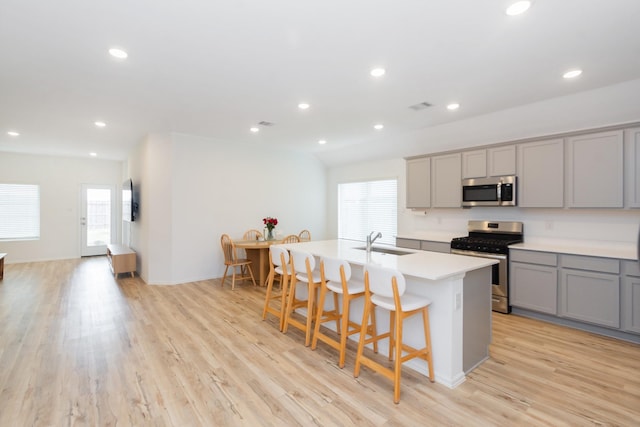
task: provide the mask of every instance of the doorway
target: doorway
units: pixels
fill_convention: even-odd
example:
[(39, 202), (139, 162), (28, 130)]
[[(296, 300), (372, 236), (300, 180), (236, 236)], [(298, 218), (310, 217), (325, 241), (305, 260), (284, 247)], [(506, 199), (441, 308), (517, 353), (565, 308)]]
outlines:
[(93, 256), (106, 254), (107, 244), (115, 241), (116, 232), (115, 209), (116, 204), (114, 199), (115, 187), (111, 185), (96, 185), (82, 184), (81, 219), (81, 256)]

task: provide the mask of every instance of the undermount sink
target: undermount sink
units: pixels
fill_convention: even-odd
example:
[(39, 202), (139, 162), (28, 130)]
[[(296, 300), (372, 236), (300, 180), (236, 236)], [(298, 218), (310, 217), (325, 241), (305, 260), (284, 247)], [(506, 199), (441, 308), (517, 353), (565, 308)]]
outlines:
[[(401, 255), (408, 255), (413, 253), (390, 248), (376, 247), (375, 246), (371, 248), (371, 252), (376, 252), (384, 254)], [(363, 250), (366, 250), (366, 247), (357, 247), (353, 249)]]

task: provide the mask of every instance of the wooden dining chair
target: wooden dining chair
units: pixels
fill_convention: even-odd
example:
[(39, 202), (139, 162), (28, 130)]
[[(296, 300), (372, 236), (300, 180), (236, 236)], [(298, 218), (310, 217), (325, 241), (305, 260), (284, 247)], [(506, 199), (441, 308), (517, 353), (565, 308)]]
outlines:
[[(226, 234), (221, 235), (221, 245), (224, 256), (225, 269), (221, 284), (223, 288), (229, 268), (231, 268), (232, 276), (232, 290), (234, 290), (236, 279), (243, 281), (250, 279), (252, 280), (254, 287), (256, 284), (251, 267), (251, 261), (245, 258), (238, 258), (235, 246), (231, 238)], [(237, 274), (236, 269), (240, 269), (238, 275)]]
[(258, 230), (254, 229), (250, 229), (245, 232), (243, 236), (243, 240), (259, 240), (259, 239), (264, 237), (262, 233)]
[(299, 235), (298, 235), (301, 241), (309, 241), (311, 240), (311, 236), (310, 231), (305, 229), (300, 232)]
[(282, 241), (282, 243), (296, 243), (300, 242), (300, 239), (298, 235), (287, 235)]

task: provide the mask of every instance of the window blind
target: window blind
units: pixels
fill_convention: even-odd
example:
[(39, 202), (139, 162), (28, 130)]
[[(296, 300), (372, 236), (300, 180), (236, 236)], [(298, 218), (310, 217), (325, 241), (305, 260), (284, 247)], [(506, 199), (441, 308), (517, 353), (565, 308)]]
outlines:
[(383, 237), (375, 242), (395, 244), (395, 237), (397, 233), (397, 179), (338, 184), (338, 237), (344, 239), (366, 241), (366, 236), (373, 231), (382, 233)]
[(0, 240), (7, 240), (38, 239), (40, 236), (40, 197), (38, 185), (18, 184), (0, 184)]

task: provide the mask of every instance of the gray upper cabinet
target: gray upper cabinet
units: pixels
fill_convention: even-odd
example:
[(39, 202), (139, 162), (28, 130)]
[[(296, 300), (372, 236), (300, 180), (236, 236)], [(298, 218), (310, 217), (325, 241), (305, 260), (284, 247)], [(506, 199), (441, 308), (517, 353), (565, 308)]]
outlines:
[(480, 149), (482, 150), (466, 151), (462, 153), (462, 178), (482, 178), (487, 176), (487, 149)]
[(422, 158), (410, 159), (406, 161), (406, 208), (427, 208), (431, 206), (431, 159), (427, 157)]
[(487, 149), (488, 165), (488, 176), (499, 176), (516, 175), (516, 145), (511, 145), (507, 146), (501, 146)]
[(624, 206), (623, 183), (623, 156), (624, 152), (623, 137), (623, 130), (569, 137), (566, 141), (566, 169), (567, 173), (566, 186), (567, 206), (573, 208), (619, 208)]
[(461, 153), (448, 154), (450, 155), (436, 156), (432, 157), (432, 207), (453, 207), (451, 208), (461, 207), (461, 194), (462, 190), (461, 183)]
[(468, 151), (462, 152), (462, 178), (480, 178), (494, 176), (516, 175), (516, 145), (508, 145), (478, 150)]
[(627, 191), (626, 206), (633, 208), (640, 208), (640, 128), (633, 128), (625, 131), (625, 162), (626, 180), (625, 180)]
[(564, 201), (564, 141), (559, 139), (519, 144), (518, 149), (518, 204), (522, 207), (563, 207)]

